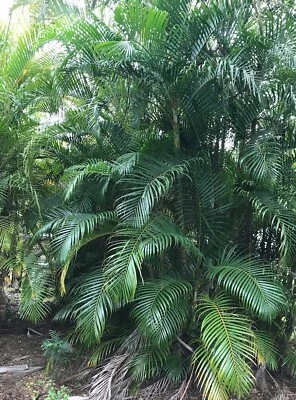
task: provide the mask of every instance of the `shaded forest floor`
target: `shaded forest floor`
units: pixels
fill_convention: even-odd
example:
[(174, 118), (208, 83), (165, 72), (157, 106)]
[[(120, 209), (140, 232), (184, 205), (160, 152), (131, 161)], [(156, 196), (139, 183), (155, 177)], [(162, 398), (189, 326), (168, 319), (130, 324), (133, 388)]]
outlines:
[[(8, 373), (0, 373), (0, 400), (44, 400), (47, 396), (49, 390), (53, 388), (57, 390), (63, 385), (67, 387), (69, 395), (84, 395), (87, 391), (83, 386), (88, 383), (77, 379), (77, 373), (81, 364), (81, 360), (72, 364), (66, 368), (61, 367), (53, 370), (54, 374), (49, 378), (45, 372), (46, 362), (41, 346), (42, 342), (48, 338), (51, 330), (59, 331), (60, 327), (55, 325), (50, 321), (35, 325), (13, 318), (11, 322), (5, 324), (0, 322), (0, 367), (25, 365), (29, 368), (25, 371), (14, 374)], [(264, 395), (258, 390), (252, 389), (250, 395), (243, 400), (296, 400), (296, 384), (287, 381), (279, 380), (274, 380), (269, 376), (268, 383), (269, 393)], [(18, 299), (10, 295), (9, 306), (15, 318), (18, 306)], [(32, 333), (28, 335), (28, 327), (35, 329), (42, 336)], [(42, 367), (37, 371), (30, 372), (30, 369), (36, 367)], [(193, 396), (192, 399), (200, 400), (198, 397)], [(238, 400), (234, 398), (231, 400)]]
[[(41, 345), (44, 340), (49, 338), (51, 331), (60, 331), (62, 327), (55, 324), (50, 320), (46, 321), (37, 325), (19, 319), (18, 315), (19, 299), (19, 294), (17, 290), (10, 289), (6, 291), (7, 299), (5, 307), (6, 318), (7, 322), (0, 322), (0, 367), (24, 367), (20, 372), (12, 372), (0, 373), (0, 400), (42, 400), (46, 398), (49, 391), (58, 391), (63, 384), (66, 387), (69, 394), (81, 395), (86, 392), (82, 387), (82, 383), (75, 377), (81, 364), (81, 359), (69, 366), (65, 367), (54, 368), (49, 377), (46, 371), (46, 362)], [(29, 327), (41, 335), (36, 334), (32, 331), (27, 332)]]
[[(13, 323), (8, 325), (0, 324), (0, 367), (27, 365), (27, 370), (14, 373), (0, 373), (0, 400), (41, 400), (45, 399), (50, 388), (57, 390), (62, 385), (66, 386), (69, 394), (83, 395), (82, 383), (71, 379), (77, 372), (77, 368), (72, 368), (55, 370), (53, 377), (48, 377), (45, 373), (46, 360), (45, 360), (41, 346), (42, 341), (49, 337), (49, 331), (55, 328), (49, 324), (44, 324), (36, 326), (28, 325), (42, 334), (42, 336), (32, 334), (28, 337), (27, 332), (28, 324), (20, 323)], [(39, 371), (34, 371), (34, 367), (41, 367)], [(33, 372), (29, 371), (33, 368)]]
[[(45, 361), (40, 347), (42, 339), (42, 337), (35, 337), (28, 338), (24, 330), (19, 326), (14, 328), (15, 333), (6, 326), (5, 328), (0, 328), (0, 346), (1, 350), (0, 359), (0, 364), (2, 367), (28, 364), (28, 368), (36, 366), (40, 366), (44, 367)], [(0, 400), (13, 400), (17, 399), (22, 400), (28, 399), (31, 400), (33, 394), (30, 389), (30, 382), (44, 381), (44, 374), (42, 370), (30, 374), (22, 375), (22, 373), (14, 374), (0, 374)]]
[[(54, 378), (48, 378), (44, 371), (46, 361), (40, 346), (43, 340), (49, 336), (49, 331), (54, 328), (48, 324), (33, 326), (42, 336), (35, 335), (27, 336), (27, 324), (18, 324), (11, 326), (0, 326), (0, 366), (10, 366), (23, 364), (27, 364), (29, 368), (33, 367), (42, 366), (44, 369), (31, 373), (27, 373), (22, 377), (22, 373), (14, 374), (0, 374), (0, 400), (42, 400), (46, 398), (49, 387), (60, 387), (62, 384), (67, 386), (71, 395), (82, 395), (86, 392), (82, 387), (82, 382), (71, 381), (70, 377), (76, 373), (75, 368), (66, 371), (63, 369), (56, 371)], [(296, 385), (283, 381), (278, 383), (278, 387), (273, 383), (269, 381), (270, 394), (264, 395), (254, 388), (246, 400), (296, 400)]]

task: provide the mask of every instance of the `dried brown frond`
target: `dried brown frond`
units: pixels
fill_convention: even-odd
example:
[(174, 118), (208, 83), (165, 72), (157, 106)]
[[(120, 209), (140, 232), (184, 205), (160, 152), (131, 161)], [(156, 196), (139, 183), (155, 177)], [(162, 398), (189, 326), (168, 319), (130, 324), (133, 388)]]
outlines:
[(127, 398), (130, 384), (132, 380), (128, 373), (128, 362), (130, 357), (129, 354), (124, 354), (120, 355), (115, 355), (104, 363), (97, 374), (93, 376), (91, 386), (89, 399), (96, 400), (109, 400), (113, 399), (122, 400)]

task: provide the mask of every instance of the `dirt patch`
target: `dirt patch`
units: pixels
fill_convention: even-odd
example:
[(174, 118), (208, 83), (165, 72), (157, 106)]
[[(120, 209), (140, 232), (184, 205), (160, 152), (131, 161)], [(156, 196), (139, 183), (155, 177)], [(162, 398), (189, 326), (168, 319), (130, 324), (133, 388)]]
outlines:
[[(53, 379), (46, 376), (45, 371), (46, 361), (41, 348), (41, 344), (43, 340), (49, 337), (50, 330), (58, 330), (56, 326), (48, 324), (34, 326), (30, 325), (29, 326), (41, 333), (42, 337), (33, 333), (28, 334), (28, 325), (24, 324), (17, 324), (12, 326), (8, 325), (0, 325), (0, 367), (14, 366), (19, 365), (28, 365), (28, 370), (16, 374), (6, 373), (0, 373), (0, 400), (29, 400), (36, 399), (41, 400), (45, 398), (49, 389), (53, 387), (58, 388), (65, 383), (70, 394), (81, 394), (81, 384), (70, 380), (70, 374), (77, 373), (75, 366), (66, 371), (62, 369), (57, 371)], [(32, 367), (42, 367), (42, 369), (34, 372), (29, 372)]]
[[(19, 331), (16, 333), (11, 333), (9, 329), (5, 328), (7, 330), (0, 330), (0, 347), (1, 351), (0, 358), (0, 366), (27, 365), (28, 367), (45, 366), (45, 361), (40, 346), (43, 338), (36, 335), (28, 337), (25, 329), (19, 328), (15, 328)], [(20, 400), (31, 399), (30, 392), (26, 388), (26, 383), (30, 377), (30, 379), (43, 379), (43, 371), (39, 371), (31, 374), (25, 374), (21, 372), (17, 374), (12, 374), (8, 373), (0, 375), (0, 400)]]

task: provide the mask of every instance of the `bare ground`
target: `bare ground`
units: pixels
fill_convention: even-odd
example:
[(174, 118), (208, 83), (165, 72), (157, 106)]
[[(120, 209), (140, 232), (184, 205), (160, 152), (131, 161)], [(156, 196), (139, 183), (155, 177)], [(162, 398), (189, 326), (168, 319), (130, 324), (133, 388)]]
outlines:
[[(55, 380), (51, 379), (46, 375), (44, 370), (46, 363), (43, 353), (40, 346), (43, 340), (49, 337), (49, 330), (54, 328), (49, 325), (32, 327), (42, 333), (42, 337), (34, 334), (27, 336), (27, 325), (22, 324), (14, 326), (0, 326), (0, 367), (23, 365), (27, 364), (28, 368), (24, 373), (11, 374), (11, 373), (0, 374), (0, 400), (29, 400), (36, 399), (41, 400), (45, 398), (50, 386), (54, 386), (58, 387), (65, 383), (69, 388), (69, 392), (75, 394), (81, 394), (81, 383), (71, 381), (70, 375), (75, 374), (76, 370), (60, 370), (55, 375)], [(39, 366), (43, 369), (36, 372), (29, 372), (30, 368)]]

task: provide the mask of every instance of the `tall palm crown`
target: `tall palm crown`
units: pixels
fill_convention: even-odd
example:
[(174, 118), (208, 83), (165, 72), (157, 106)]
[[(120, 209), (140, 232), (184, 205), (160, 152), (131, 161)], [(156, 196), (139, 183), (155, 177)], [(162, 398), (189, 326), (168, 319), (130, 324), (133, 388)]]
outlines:
[[(51, 99), (55, 94), (56, 106), (66, 108), (65, 120), (48, 128), (46, 134), (32, 141), (26, 152), (26, 171), (38, 170), (41, 160), (61, 166), (51, 176), (60, 191), (65, 191), (63, 203), (56, 202), (46, 216), (48, 220), (35, 235), (36, 241), (46, 234), (50, 236), (49, 263), (60, 275), (61, 292), (67, 291), (67, 302), (57, 318), (69, 318), (77, 324), (73, 338), (97, 349), (91, 361), (96, 363), (114, 355), (102, 365), (94, 381), (92, 395), (97, 398), (112, 386), (112, 398), (137, 389), (143, 396), (173, 389), (175, 398), (183, 398), (189, 388), (199, 389), (207, 399), (227, 399), (231, 393), (241, 396), (248, 392), (254, 380), (251, 363), (261, 363), (275, 369), (277, 364), (275, 339), (269, 333), (273, 324), (281, 325), (288, 302), (280, 277), (280, 267), (291, 268), (295, 247), (293, 186), (294, 140), (295, 121), (291, 116), (295, 110), (295, 20), (287, 15), (282, 19), (282, 9), (254, 9), (251, 2), (202, 2), (158, 0), (147, 2), (138, 0), (121, 2), (115, 7), (113, 23), (108, 26), (92, 12), (83, 17), (56, 19), (44, 32), (39, 43), (58, 43), (58, 64), (46, 83)], [(48, 202), (48, 198), (41, 193), (37, 203)], [(141, 383), (146, 381), (157, 382), (143, 389)], [(47, 52), (41, 62), (48, 63), (51, 53)], [(24, 307), (23, 312), (27, 316), (31, 309)]]

